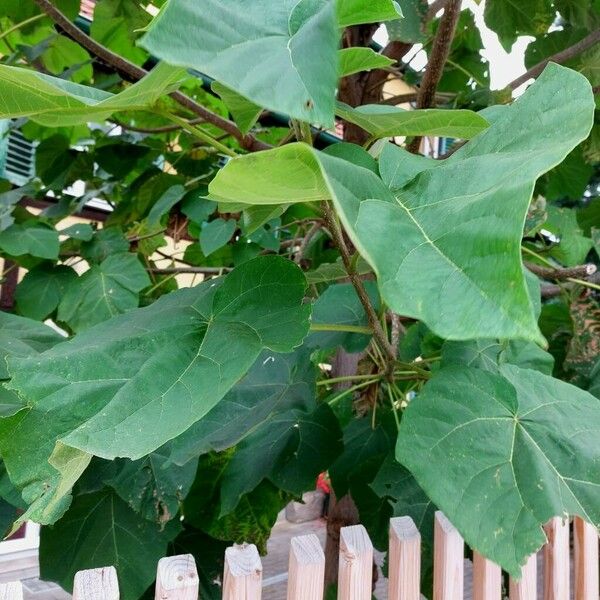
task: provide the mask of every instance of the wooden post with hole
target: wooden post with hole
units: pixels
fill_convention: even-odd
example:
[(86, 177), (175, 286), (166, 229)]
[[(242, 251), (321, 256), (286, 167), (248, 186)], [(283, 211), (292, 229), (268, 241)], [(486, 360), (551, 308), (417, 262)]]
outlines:
[(361, 525), (340, 528), (339, 574), (338, 579), (338, 600), (371, 600), (372, 591), (373, 547), (365, 528)]
[(110, 567), (98, 568), (80, 571), (76, 573), (74, 580), (73, 595), (73, 600), (119, 600), (119, 589), (116, 570), (111, 565)]
[(155, 592), (155, 600), (197, 600), (199, 588), (199, 580), (194, 557), (190, 554), (161, 558), (158, 564)]
[(548, 539), (543, 549), (544, 563), (544, 600), (570, 600), (570, 588), (569, 584), (570, 578), (569, 545), (569, 519), (564, 520), (560, 517), (553, 517), (544, 528)]
[(23, 600), (23, 593), (22, 586), (21, 582), (17, 581), (17, 582), (0, 583), (0, 600)]
[(473, 553), (473, 600), (501, 600), (501, 596), (502, 592), (501, 571), (500, 567), (475, 551)]
[(509, 588), (509, 600), (537, 600), (537, 556), (534, 552), (528, 559), (522, 568), (521, 577), (518, 581), (510, 577)]
[(434, 536), (434, 575), (433, 600), (462, 600), (464, 588), (464, 541), (456, 529), (445, 516), (442, 512), (438, 511), (435, 513)]
[(312, 534), (292, 538), (289, 557), (287, 600), (322, 600), (324, 591), (324, 581), (325, 557), (320, 542), (316, 535)]
[(421, 537), (415, 524), (410, 517), (398, 517), (390, 519), (388, 564), (389, 572), (389, 589), (388, 596), (389, 600), (420, 600), (420, 589)]
[(222, 600), (260, 600), (261, 596), (262, 576), (262, 564), (256, 546), (252, 544), (237, 544), (225, 550), (225, 560), (223, 586)]
[(599, 545), (598, 532), (596, 528), (579, 517), (574, 517), (574, 596), (575, 600), (598, 600), (599, 592)]

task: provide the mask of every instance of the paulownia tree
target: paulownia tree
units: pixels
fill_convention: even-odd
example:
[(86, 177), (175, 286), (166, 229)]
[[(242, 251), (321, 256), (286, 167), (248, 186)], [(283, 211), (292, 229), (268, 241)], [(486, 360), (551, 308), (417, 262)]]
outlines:
[[(40, 554), (42, 575), (69, 587), (76, 569), (116, 563), (125, 600), (141, 597), (152, 582), (157, 559), (168, 553), (193, 552), (200, 566), (204, 595), (218, 595), (217, 578), (224, 546), (244, 539), (263, 547), (280, 508), (313, 487), (317, 474), (328, 471), (337, 500), (330, 523), (361, 519), (379, 548), (385, 549), (387, 521), (393, 515), (412, 515), (430, 549), (433, 510), (442, 509), (471, 546), (516, 576), (527, 556), (544, 543), (543, 524), (554, 515), (578, 515), (600, 526), (600, 365), (598, 361), (600, 214), (597, 168), (600, 152), (593, 86), (599, 86), (600, 12), (597, 2), (486, 0), (484, 21), (508, 50), (520, 35), (532, 36), (524, 57), (528, 71), (501, 90), (490, 90), (489, 68), (472, 12), (457, 0), (335, 0), (170, 0), (168, 4), (99, 0), (91, 23), (79, 16), (77, 0), (3, 0), (0, 6), (0, 111), (6, 136), (17, 130), (36, 143), (35, 175), (17, 186), (3, 180), (0, 196), (0, 253), (4, 261), (0, 321), (0, 529), (6, 533), (27, 519), (43, 524)], [(112, 209), (100, 217), (88, 207), (92, 198), (102, 199)], [(372, 39), (382, 26), (390, 42), (382, 49)], [(88, 219), (67, 227), (63, 220), (73, 214)], [(179, 289), (182, 272), (197, 278)], [(343, 124), (344, 143), (330, 133)], [(431, 152), (442, 139), (448, 149)]]

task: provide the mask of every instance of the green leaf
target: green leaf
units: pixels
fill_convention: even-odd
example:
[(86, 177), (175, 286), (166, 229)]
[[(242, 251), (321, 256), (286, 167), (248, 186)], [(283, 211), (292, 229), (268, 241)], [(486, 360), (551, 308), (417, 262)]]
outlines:
[(140, 44), (155, 56), (172, 64), (199, 70), (260, 106), (285, 113), (294, 118), (327, 126), (334, 125), (334, 99), (338, 73), (337, 60), (338, 35), (334, 11), (334, 2), (327, 0), (284, 0), (274, 9), (273, 4), (262, 2), (249, 6), (245, 0), (232, 0), (225, 5), (219, 0), (206, 0), (201, 6), (192, 0), (171, 0), (156, 17)]
[(77, 279), (77, 275), (73, 269), (64, 265), (54, 265), (45, 263), (29, 270), (17, 287), (15, 294), (15, 298), (18, 311), (23, 316), (42, 321), (54, 311), (68, 288)]
[(178, 465), (183, 465), (195, 457), (211, 451), (221, 451), (236, 445), (254, 428), (265, 423), (275, 414), (294, 409), (301, 409), (307, 411), (313, 408), (315, 395), (315, 370), (305, 350), (298, 350), (291, 354), (281, 354), (265, 351), (261, 354), (248, 372), (209, 413), (172, 441), (170, 460)]
[(81, 246), (81, 253), (82, 257), (89, 261), (96, 263), (100, 263), (106, 259), (109, 255), (125, 253), (129, 250), (129, 242), (124, 236), (121, 230), (115, 227), (108, 227), (96, 231), (90, 241), (85, 241)]
[(185, 188), (181, 185), (176, 185), (167, 189), (160, 197), (152, 207), (148, 215), (147, 220), (150, 225), (158, 225), (162, 217), (168, 213), (174, 205), (182, 199), (186, 192)]
[(363, 71), (387, 67), (393, 64), (395, 61), (374, 51), (373, 49), (365, 47), (353, 47), (343, 49), (339, 51), (339, 77), (345, 77)]
[[(589, 133), (594, 103), (589, 83), (580, 74), (551, 63), (529, 90), (499, 116), (490, 127), (439, 165), (421, 172), (394, 196), (371, 171), (316, 151), (303, 144), (293, 144), (232, 160), (216, 176), (209, 188), (212, 197), (224, 201), (265, 204), (332, 200), (355, 246), (376, 271), (382, 297), (393, 311), (422, 320), (437, 334), (448, 339), (465, 339), (486, 337), (517, 338), (543, 343), (525, 283), (520, 248), (523, 224), (536, 178), (559, 162)], [(561, 100), (568, 93), (570, 102)]]
[(117, 493), (133, 510), (144, 518), (162, 525), (175, 518), (179, 510), (179, 506), (189, 491), (196, 475), (197, 461), (190, 461), (183, 466), (175, 466), (169, 462), (170, 444), (167, 444), (141, 459), (134, 461), (127, 459), (118, 459), (114, 462), (115, 474), (103, 482), (113, 488)]
[(56, 35), (51, 41), (46, 51), (42, 54), (41, 61), (50, 74), (60, 76), (65, 71), (69, 71), (71, 75), (70, 79), (76, 82), (80, 82), (89, 80), (93, 77), (93, 72), (90, 55), (84, 48), (74, 41), (62, 35)]
[(382, 180), (392, 191), (396, 191), (400, 190), (421, 173), (430, 169), (434, 168), (443, 164), (443, 162), (420, 155), (411, 153), (402, 148), (391, 143), (386, 143), (379, 157), (379, 170)]
[(94, 231), (90, 224), (84, 223), (77, 223), (63, 229), (58, 232), (60, 235), (64, 235), (76, 240), (85, 241), (90, 241), (94, 235)]
[[(319, 297), (313, 306), (312, 323), (316, 325), (325, 323), (335, 325), (368, 326), (368, 320), (352, 283), (330, 285)], [(324, 331), (311, 333), (306, 343), (309, 347), (319, 347), (323, 349), (330, 349), (342, 346), (348, 352), (359, 352), (365, 349), (371, 338), (369, 334), (351, 333), (344, 331)], [(376, 311), (378, 311), (380, 303), (375, 283), (366, 281), (365, 287)]]
[(203, 225), (200, 236), (200, 246), (205, 256), (208, 256), (229, 242), (237, 227), (236, 221), (232, 219), (227, 220), (219, 218)]
[(384, 21), (392, 20), (402, 16), (399, 4), (393, 0), (373, 0), (367, 4), (362, 0), (337, 0), (336, 4), (338, 25), (342, 28), (354, 25), (373, 23)]
[(388, 33), (389, 39), (393, 41), (408, 42), (415, 44), (424, 42), (426, 38), (424, 32), (424, 18), (426, 14), (428, 6), (426, 0), (398, 0), (398, 4), (400, 5), (404, 18), (394, 20), (386, 22), (386, 28)]
[(542, 526), (553, 516), (579, 515), (596, 526), (600, 523), (600, 456), (595, 442), (600, 434), (600, 402), (588, 393), (535, 371), (504, 364), (499, 375), (467, 367), (442, 369), (429, 381), (420, 395), (412, 401), (403, 416), (396, 452), (398, 460), (408, 467), (427, 494), (459, 530), (470, 546), (517, 577), (526, 559), (546, 541)]
[(342, 103), (338, 102), (336, 106), (336, 114), (345, 120), (357, 125), (376, 138), (399, 136), (430, 135), (470, 139), (489, 127), (489, 123), (479, 114), (469, 110), (453, 110), (439, 109), (405, 110), (394, 106), (382, 105), (366, 105), (354, 108)]
[(575, 150), (568, 155), (562, 163), (549, 172), (547, 178), (546, 196), (547, 200), (562, 200), (566, 199), (575, 200), (580, 200), (583, 196), (589, 181), (594, 171), (593, 167), (585, 162), (583, 156), (582, 146), (578, 146)]
[(187, 193), (183, 199), (181, 205), (181, 210), (193, 223), (200, 224), (207, 220), (210, 215), (215, 211), (217, 207), (216, 203), (206, 199), (205, 197), (208, 192), (207, 188), (197, 189), (199, 190), (193, 190)]
[(569, 208), (558, 208), (554, 206), (549, 206), (547, 210), (548, 216), (544, 228), (554, 234), (560, 241), (559, 245), (552, 248), (551, 255), (568, 267), (578, 265), (585, 261), (587, 254), (593, 246), (592, 240), (584, 235), (578, 224), (576, 211)]
[(320, 404), (311, 414), (296, 409), (276, 415), (255, 430), (240, 443), (224, 471), (221, 492), (221, 515), (226, 515), (236, 508), (241, 496), (255, 489), (262, 480), (267, 478), (279, 488), (294, 494), (299, 495), (312, 487), (319, 473), (326, 469), (341, 452), (343, 448), (341, 441), (342, 434), (337, 419), (328, 404)]
[(58, 319), (68, 324), (73, 330), (78, 332), (138, 306), (139, 292), (151, 283), (148, 275), (136, 255), (128, 253), (111, 254), (100, 265), (94, 265), (80, 277), (70, 280), (61, 298), (58, 308)]
[[(31, 182), (19, 188), (13, 188), (9, 182), (3, 180), (0, 182), (4, 185), (0, 189), (7, 190), (0, 193), (0, 232), (4, 231), (14, 223), (14, 218), (12, 215), (12, 211), (21, 198), (34, 190), (34, 186)], [(2, 135), (5, 135), (6, 132), (1, 129)]]
[(26, 117), (42, 125), (52, 127), (81, 124), (91, 121), (102, 122), (116, 112), (151, 108), (161, 96), (174, 89), (182, 77), (183, 71), (162, 63), (153, 68), (146, 77), (116, 95), (92, 87), (88, 87), (19, 67), (0, 65), (0, 118), (13, 118)]
[(208, 281), (193, 288), (178, 290), (162, 297), (150, 306), (115, 317), (81, 333), (40, 356), (29, 358), (8, 358), (12, 387), (28, 400), (28, 407), (8, 419), (0, 419), (0, 451), (15, 485), (24, 489), (24, 497), (31, 506), (24, 518), (33, 518), (42, 522), (53, 522), (65, 511), (70, 487), (84, 469), (92, 454), (109, 459), (117, 457), (142, 458), (181, 433), (208, 413), (246, 372), (265, 347), (277, 352), (290, 352), (307, 334), (310, 305), (302, 305), (306, 283), (301, 270), (288, 260), (273, 256), (254, 259), (236, 268), (226, 278)]
[(3, 539), (9, 528), (16, 518), (18, 513), (18, 509), (0, 497), (0, 539)]
[(58, 332), (46, 325), (30, 319), (0, 311), (0, 380), (9, 378), (6, 363), (7, 357), (18, 357), (35, 356), (45, 351), (64, 339)]
[(146, 521), (129, 508), (114, 492), (105, 491), (77, 497), (66, 515), (52, 527), (42, 527), (40, 543), (40, 575), (46, 580), (56, 581), (66, 590), (72, 591), (74, 575), (77, 571), (110, 565), (115, 566), (119, 575), (119, 591), (123, 600), (137, 600), (155, 580), (157, 562), (166, 555), (168, 543), (177, 536), (181, 528), (177, 522), (171, 522), (162, 530), (156, 525)]
[(59, 249), (59, 239), (57, 231), (53, 228), (36, 221), (31, 220), (21, 224), (14, 224), (0, 232), (0, 249), (13, 256), (19, 256), (28, 254), (35, 257), (53, 260), (58, 257)]
[(262, 112), (262, 107), (254, 103), (238, 93), (215, 80), (211, 85), (212, 90), (222, 99), (242, 133), (247, 134), (256, 123)]

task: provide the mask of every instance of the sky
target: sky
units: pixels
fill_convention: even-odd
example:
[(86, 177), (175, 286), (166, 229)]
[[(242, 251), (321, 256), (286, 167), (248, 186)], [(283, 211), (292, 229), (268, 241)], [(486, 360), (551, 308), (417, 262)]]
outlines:
[[(524, 36), (519, 38), (512, 48), (510, 53), (505, 52), (499, 41), (496, 34), (486, 27), (483, 17), (485, 2), (484, 0), (478, 4), (473, 0), (463, 0), (462, 6), (469, 9), (473, 12), (476, 24), (480, 31), (484, 47), (483, 54), (490, 64), (491, 90), (501, 89), (526, 71), (524, 63), (524, 52), (528, 44), (533, 38)], [(426, 54), (420, 50), (411, 62), (412, 66), (419, 71), (426, 65)], [(387, 34), (383, 26), (375, 35), (376, 41), (384, 46), (387, 41)]]

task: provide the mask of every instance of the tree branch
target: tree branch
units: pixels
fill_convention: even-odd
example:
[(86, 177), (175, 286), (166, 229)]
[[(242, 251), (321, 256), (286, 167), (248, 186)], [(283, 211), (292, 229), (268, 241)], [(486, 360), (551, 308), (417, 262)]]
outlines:
[(360, 301), (367, 315), (370, 324), (373, 330), (375, 338), (391, 364), (396, 361), (396, 354), (389, 341), (382, 327), (378, 317), (367, 293), (362, 280), (356, 271), (352, 263), (352, 260), (345, 243), (342, 230), (338, 222), (335, 214), (327, 202), (323, 202), (323, 208), (326, 221), (333, 240), (339, 251), (349, 279), (356, 291)]
[[(54, 6), (50, 0), (33, 0), (40, 8), (46, 14), (69, 36), (92, 54), (112, 68), (128, 81), (138, 81), (149, 72), (115, 53), (93, 39), (75, 25), (58, 9)], [(264, 150), (271, 147), (249, 134), (244, 136), (234, 123), (208, 110), (181, 92), (176, 91), (170, 94), (171, 98), (197, 116), (232, 135), (246, 149), (252, 151)]]
[(537, 78), (541, 73), (549, 62), (553, 62), (561, 64), (567, 61), (600, 42), (600, 29), (597, 29), (581, 40), (573, 45), (539, 62), (525, 73), (508, 84), (509, 89), (514, 90), (524, 83), (533, 78)]
[(166, 268), (151, 268), (147, 269), (152, 273), (157, 274), (194, 274), (215, 275), (219, 275), (231, 271), (232, 269), (228, 267), (168, 267)]
[(427, 23), (435, 18), (436, 14), (446, 6), (448, 0), (434, 0), (434, 2), (429, 5), (427, 12), (425, 16), (425, 22)]
[(542, 278), (548, 280), (555, 280), (560, 281), (567, 280), (571, 278), (586, 278), (597, 272), (597, 266), (591, 263), (572, 267), (562, 268), (553, 268), (541, 266), (527, 261), (525, 264), (528, 270)]
[[(461, 0), (448, 0), (445, 6), (444, 13), (441, 18), (438, 29), (434, 38), (431, 51), (425, 73), (420, 86), (416, 104), (418, 109), (429, 108), (434, 101), (437, 87), (443, 74), (444, 67), (449, 55), (461, 9)], [(418, 152), (421, 141), (421, 137), (415, 137), (406, 149), (414, 153)]]
[[(127, 130), (140, 133), (151, 134), (159, 134), (172, 132), (181, 129), (181, 126), (177, 125), (170, 125), (152, 128), (148, 127), (140, 127), (127, 124), (113, 117), (110, 117), (109, 121)], [(205, 122), (204, 119), (198, 118), (188, 120), (189, 125), (199, 124)]]

